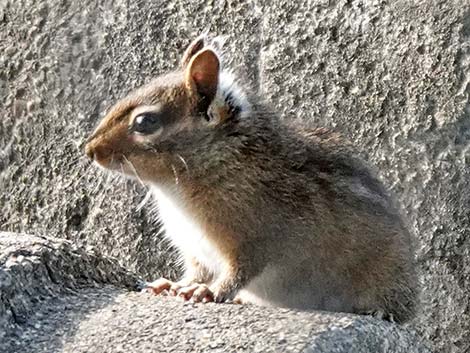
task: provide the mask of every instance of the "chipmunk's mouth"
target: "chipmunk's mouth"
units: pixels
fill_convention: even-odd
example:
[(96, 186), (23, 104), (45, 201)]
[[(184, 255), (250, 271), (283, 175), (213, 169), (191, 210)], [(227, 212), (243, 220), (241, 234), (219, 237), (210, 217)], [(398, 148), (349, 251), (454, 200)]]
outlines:
[(95, 165), (104, 170), (118, 173), (132, 178), (136, 178), (140, 180), (140, 177), (134, 165), (131, 160), (122, 154), (111, 154), (110, 156), (106, 156), (93, 155), (93, 161)]
[(119, 172), (124, 173), (123, 168), (123, 164), (124, 164), (121, 159), (117, 158), (113, 158), (99, 159), (95, 159), (93, 160), (96, 165), (101, 168), (110, 171), (115, 171)]
[(119, 171), (121, 167), (122, 162), (122, 158), (121, 158), (113, 153), (109, 155), (105, 155), (101, 153), (96, 153), (96, 150), (91, 147), (88, 144), (85, 148), (85, 153), (95, 164), (101, 168), (109, 170), (113, 170)]
[(100, 167), (108, 170), (121, 172), (124, 164), (125, 156), (120, 153), (116, 153), (108, 148), (100, 145), (93, 144), (93, 142), (89, 142), (85, 147), (85, 153), (94, 163)]

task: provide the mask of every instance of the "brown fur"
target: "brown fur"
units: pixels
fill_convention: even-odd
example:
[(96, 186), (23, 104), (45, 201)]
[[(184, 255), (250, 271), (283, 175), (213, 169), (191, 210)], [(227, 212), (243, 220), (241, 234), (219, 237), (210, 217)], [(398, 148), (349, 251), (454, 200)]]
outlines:
[[(409, 234), (393, 202), (382, 184), (349, 143), (342, 140), (339, 135), (325, 129), (318, 129), (299, 119), (283, 119), (260, 103), (254, 95), (250, 97), (251, 114), (243, 119), (229, 114), (226, 106), (217, 107), (220, 117), (214, 121), (207, 121), (206, 112), (214, 94), (213, 89), (204, 91), (190, 74), (191, 64), (204, 48), (198, 40), (187, 50), (182, 62), (183, 70), (163, 77), (136, 91), (115, 105), (100, 124), (86, 146), (87, 154), (105, 167), (117, 170), (168, 190), (174, 190), (182, 209), (202, 228), (206, 237), (220, 253), (227, 265), (222, 274), (216, 279), (195, 258), (185, 260), (191, 271), (189, 282), (202, 281), (211, 285), (215, 295), (222, 299), (231, 298), (244, 287), (258, 289), (256, 279), (274, 273), (277, 289), (261, 298), (274, 305), (311, 309), (357, 312), (384, 311), (399, 321), (408, 320), (414, 314), (417, 280), (415, 274)], [(156, 104), (166, 111), (167, 121), (157, 135), (136, 137), (128, 132), (136, 107)], [(205, 78), (213, 83), (213, 70)]]

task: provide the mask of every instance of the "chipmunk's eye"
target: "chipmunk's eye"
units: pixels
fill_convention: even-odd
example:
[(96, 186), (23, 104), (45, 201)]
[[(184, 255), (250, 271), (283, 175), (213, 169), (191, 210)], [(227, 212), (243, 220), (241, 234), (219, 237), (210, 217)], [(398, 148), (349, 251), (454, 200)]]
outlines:
[(136, 132), (142, 134), (150, 134), (154, 132), (162, 126), (162, 122), (161, 115), (155, 112), (148, 112), (137, 115), (134, 120), (131, 126), (131, 131)]

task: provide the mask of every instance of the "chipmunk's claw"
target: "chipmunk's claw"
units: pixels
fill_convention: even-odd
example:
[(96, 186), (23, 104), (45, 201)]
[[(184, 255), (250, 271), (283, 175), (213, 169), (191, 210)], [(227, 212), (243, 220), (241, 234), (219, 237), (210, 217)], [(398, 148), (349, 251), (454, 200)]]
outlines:
[(197, 303), (201, 302), (205, 303), (214, 301), (214, 296), (211, 290), (205, 284), (197, 283), (186, 285), (179, 282), (173, 282), (165, 278), (161, 278), (152, 282), (139, 281), (138, 286), (142, 291), (149, 292), (156, 295), (168, 295), (177, 296), (186, 301), (191, 301)]
[(145, 282), (145, 284), (143, 288), (142, 287), (142, 291), (150, 292), (156, 295), (163, 294), (163, 295), (168, 294), (168, 292), (174, 283), (174, 282), (162, 277), (152, 282)]
[(241, 305), (246, 304), (246, 303), (241, 297), (237, 295), (231, 302), (232, 304)]
[(222, 288), (215, 289), (213, 290), (214, 296), (214, 301), (217, 303), (233, 303), (235, 296), (236, 298), (237, 291), (233, 290), (225, 290), (222, 286)]
[(185, 300), (190, 301), (197, 303), (201, 302), (203, 303), (210, 302), (214, 301), (213, 293), (208, 287), (207, 285), (203, 284), (196, 283), (189, 286), (181, 288), (178, 292), (178, 296), (179, 296)]
[(207, 285), (200, 285), (194, 292), (191, 300), (195, 302), (201, 302), (205, 303), (214, 301), (214, 296), (213, 292), (209, 289)]

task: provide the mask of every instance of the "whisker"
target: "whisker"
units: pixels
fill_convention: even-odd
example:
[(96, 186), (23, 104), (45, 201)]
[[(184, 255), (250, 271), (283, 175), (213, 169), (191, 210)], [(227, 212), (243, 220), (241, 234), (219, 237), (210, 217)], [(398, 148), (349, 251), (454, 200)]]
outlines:
[(88, 170), (84, 170), (86, 171), (82, 173), (80, 177), (76, 180), (73, 187), (74, 189), (75, 190), (77, 186), (78, 186), (82, 179), (86, 177), (89, 174), (85, 172)]
[(92, 162), (87, 159), (87, 158), (82, 157), (78, 159), (78, 163), (77, 166), (80, 167), (82, 166), (88, 168), (92, 165)]
[(171, 166), (175, 179), (175, 184), (178, 185), (179, 183), (179, 179), (177, 174), (176, 169), (172, 163)]
[(106, 185), (111, 185), (113, 184), (113, 180), (112, 180), (114, 177), (112, 172), (104, 173), (106, 172), (102, 171), (104, 175), (103, 176), (105, 175), (106, 176), (106, 180), (105, 181)]
[(97, 178), (97, 183), (95, 187), (92, 192), (92, 194), (96, 194), (97, 191), (102, 184), (103, 182), (103, 178), (101, 177), (102, 178)]
[[(122, 163), (120, 163), (121, 174), (122, 173), (124, 176), (124, 168)], [(125, 188), (127, 192), (127, 183), (123, 184), (125, 185)]]
[(103, 191), (104, 193), (108, 193), (109, 190), (113, 188), (116, 183), (116, 181), (118, 178), (120, 174), (119, 174), (112, 172), (106, 172), (102, 170), (100, 171), (104, 178), (104, 175), (106, 175), (106, 179), (105, 186)]
[(177, 154), (177, 156), (182, 162), (183, 163), (189, 177), (190, 174), (188, 166), (184, 158), (179, 154)]
[(138, 213), (148, 201), (150, 198), (152, 194), (150, 190), (149, 189), (145, 196), (143, 200), (137, 205), (136, 210)]
[(78, 165), (84, 165), (91, 164), (91, 162), (89, 158), (85, 156), (81, 153), (76, 153), (78, 154), (74, 155), (64, 167), (67, 168), (74, 164), (79, 163)]
[(145, 189), (146, 187), (146, 186), (142, 180), (137, 172), (136, 168), (134, 166), (130, 160), (124, 155), (123, 156), (123, 157), (128, 164), (129, 164), (132, 169), (133, 172), (140, 183)]

